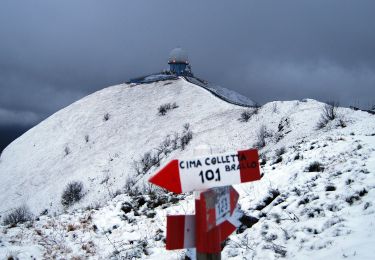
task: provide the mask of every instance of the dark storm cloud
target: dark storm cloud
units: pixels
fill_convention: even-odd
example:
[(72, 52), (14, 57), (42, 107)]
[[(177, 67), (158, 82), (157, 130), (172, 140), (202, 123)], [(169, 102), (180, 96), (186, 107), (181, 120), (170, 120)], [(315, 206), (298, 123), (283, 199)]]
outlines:
[(368, 106), (374, 102), (375, 76), (375, 64), (374, 1), (320, 0), (308, 1), (128, 1), (26, 1), (3, 0), (0, 4), (0, 125), (18, 122), (35, 123), (61, 108), (90, 93), (107, 86), (123, 82), (131, 78), (165, 69), (169, 51), (179, 45), (188, 51), (194, 74), (224, 87), (235, 90), (261, 103), (274, 100), (284, 100), (310, 97), (324, 101), (330, 99), (340, 100), (341, 104)]

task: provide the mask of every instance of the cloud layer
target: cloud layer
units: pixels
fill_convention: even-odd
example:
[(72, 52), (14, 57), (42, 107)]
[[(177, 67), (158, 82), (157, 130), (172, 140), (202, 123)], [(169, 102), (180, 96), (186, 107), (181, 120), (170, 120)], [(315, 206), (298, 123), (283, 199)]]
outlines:
[(369, 106), (375, 103), (375, 36), (373, 32), (375, 1), (332, 0), (300, 1), (168, 1), (61, 1), (25, 1), (21, 4), (17, 1), (5, 0), (0, 2), (0, 112), (0, 124), (28, 122), (36, 122), (78, 99), (101, 88), (126, 81), (130, 78), (165, 69), (169, 51), (179, 45), (188, 51), (194, 74), (224, 87), (235, 90), (261, 103), (274, 100), (284, 100), (310, 97), (324, 101), (334, 99), (345, 105)]

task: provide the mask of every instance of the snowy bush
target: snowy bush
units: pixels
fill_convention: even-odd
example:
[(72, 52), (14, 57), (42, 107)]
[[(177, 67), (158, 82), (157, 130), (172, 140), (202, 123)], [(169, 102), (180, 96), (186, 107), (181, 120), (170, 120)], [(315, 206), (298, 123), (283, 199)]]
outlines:
[(161, 116), (165, 115), (169, 110), (178, 108), (178, 106), (175, 102), (173, 103), (168, 103), (161, 105), (158, 109), (158, 114)]
[(160, 165), (161, 160), (173, 151), (179, 149), (184, 150), (193, 138), (193, 134), (188, 123), (183, 126), (183, 130), (181, 134), (167, 135), (164, 140), (158, 147), (152, 150), (145, 153), (140, 159), (133, 162), (133, 166), (138, 175), (144, 174), (148, 172), (152, 167)]
[(64, 152), (65, 156), (69, 155), (71, 152), (70, 148), (67, 146), (64, 148)]
[(270, 189), (272, 190), (269, 190), (267, 195), (256, 205), (254, 209), (257, 210), (261, 211), (262, 210), (273, 202), (280, 194), (279, 190), (275, 189)]
[(257, 134), (257, 141), (255, 145), (257, 146), (255, 147), (261, 148), (265, 147), (266, 143), (266, 140), (265, 140), (267, 136), (268, 135), (266, 126), (265, 125), (261, 125)]
[(278, 108), (277, 103), (273, 103), (272, 107), (272, 111), (273, 113), (277, 113), (278, 112)]
[(326, 102), (328, 103), (324, 105), (321, 113), (320, 118), (317, 125), (317, 128), (320, 129), (324, 128), (328, 123), (328, 122), (334, 120), (336, 117), (337, 119), (337, 112), (338, 104), (337, 102), (329, 101), (331, 102)]
[(135, 196), (140, 194), (139, 188), (136, 185), (135, 187), (136, 181), (135, 176), (128, 175), (125, 181), (124, 190), (124, 192), (130, 195), (131, 196)]
[(29, 209), (26, 205), (23, 205), (13, 210), (8, 214), (4, 216), (3, 223), (5, 225), (15, 226), (19, 223), (24, 223), (24, 222), (32, 220), (32, 214)]
[(286, 151), (286, 150), (285, 146), (284, 146), (280, 148), (275, 151), (275, 155), (278, 157), (279, 157), (285, 153)]
[(247, 228), (250, 228), (259, 221), (259, 219), (255, 217), (247, 215), (244, 213), (239, 219), (239, 220), (241, 223), (237, 231), (237, 234), (243, 233)]
[(83, 183), (79, 181), (74, 181), (69, 183), (68, 183), (64, 190), (62, 194), (61, 200), (61, 204), (64, 206), (69, 206), (77, 202), (84, 196), (83, 187)]
[(251, 118), (254, 115), (258, 113), (258, 108), (254, 108), (253, 110), (247, 110), (242, 112), (239, 119), (238, 120), (242, 122), (248, 122)]
[(155, 166), (159, 166), (161, 158), (160, 159), (159, 153), (155, 152), (146, 152), (140, 159), (138, 162), (134, 162), (135, 167), (138, 174), (145, 174), (151, 167)]
[(239, 121), (244, 122), (248, 122), (252, 115), (251, 111), (243, 111), (240, 116)]
[(307, 171), (310, 172), (320, 172), (324, 171), (324, 167), (320, 162), (314, 161), (316, 162), (312, 162), (307, 168)]
[(282, 155), (286, 152), (286, 148), (284, 146), (280, 148), (275, 150), (275, 156), (277, 157), (275, 163), (280, 163), (282, 160)]
[(336, 187), (335, 186), (330, 184), (331, 185), (327, 185), (325, 189), (327, 191), (335, 191), (336, 189)]
[(107, 113), (103, 116), (103, 120), (106, 121), (108, 121), (110, 117), (110, 115), (111, 114)]
[(191, 140), (193, 136), (191, 129), (190, 131), (190, 126), (188, 123), (184, 125), (184, 129), (182, 135), (180, 139), (180, 146), (181, 150), (184, 150), (187, 145), (188, 145)]
[(347, 125), (343, 117), (344, 116), (340, 116), (339, 120), (338, 121), (337, 126), (339, 126), (343, 128), (345, 128)]

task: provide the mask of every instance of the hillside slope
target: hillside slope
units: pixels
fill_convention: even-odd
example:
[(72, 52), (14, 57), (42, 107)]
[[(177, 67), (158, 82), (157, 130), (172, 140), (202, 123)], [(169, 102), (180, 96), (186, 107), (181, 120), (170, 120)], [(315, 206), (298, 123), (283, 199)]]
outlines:
[[(37, 217), (46, 208), (49, 214), (40, 217), (29, 227), (1, 228), (0, 256), (5, 256), (9, 250), (20, 250), (19, 256), (49, 256), (56, 250), (57, 258), (78, 256), (95, 259), (106, 259), (120, 256), (126, 258), (157, 259), (163, 256), (167, 259), (179, 259), (185, 255), (185, 251), (165, 252), (163, 241), (165, 234), (165, 217), (167, 213), (180, 213), (193, 212), (192, 196), (188, 194), (176, 197), (164, 195), (156, 199), (150, 195), (129, 196), (129, 190), (123, 190), (128, 176), (135, 178), (140, 186), (158, 167), (153, 167), (144, 175), (136, 175), (134, 160), (138, 161), (145, 152), (157, 150), (168, 135), (182, 134), (185, 124), (189, 122), (193, 137), (185, 149), (178, 148), (162, 158), (161, 165), (174, 158), (191, 156), (195, 147), (206, 143), (216, 153), (253, 147), (259, 143), (259, 136), (262, 131), (266, 147), (259, 149), (263, 159), (262, 168), (263, 178), (257, 182), (236, 186), (241, 195), (239, 201), (243, 212), (258, 219), (257, 223), (250, 228), (241, 227), (239, 233), (231, 236), (223, 252), (224, 258), (245, 259), (272, 259), (284, 256), (297, 259), (355, 258), (370, 259), (374, 252), (371, 246), (375, 241), (373, 233), (375, 172), (375, 117), (367, 113), (338, 107), (339, 117), (320, 129), (316, 128), (324, 104), (313, 100), (271, 102), (256, 110), (228, 104), (205, 90), (182, 79), (134, 86), (124, 84), (101, 90), (61, 110), (26, 133), (5, 149), (0, 159), (0, 211), (4, 212), (26, 203)], [(86, 194), (82, 201), (61, 214), (64, 209), (59, 201), (66, 183), (78, 179), (84, 183)], [(158, 114), (158, 109), (162, 104), (175, 102), (178, 107), (167, 111), (163, 116)], [(238, 119), (244, 110), (252, 114), (246, 123)], [(117, 189), (126, 194), (114, 197)], [(53, 249), (56, 241), (60, 249)], [(320, 167), (310, 168), (314, 163)], [(22, 231), (22, 242), (19, 237)]]

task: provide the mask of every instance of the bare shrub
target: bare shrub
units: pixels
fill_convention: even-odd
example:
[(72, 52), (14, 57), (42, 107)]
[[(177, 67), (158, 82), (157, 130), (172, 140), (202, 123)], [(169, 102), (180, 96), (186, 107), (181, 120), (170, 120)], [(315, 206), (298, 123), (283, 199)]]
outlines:
[(330, 184), (325, 187), (325, 191), (335, 191), (336, 189), (337, 188), (333, 185)]
[(89, 135), (85, 135), (84, 139), (85, 137), (85, 142), (88, 143), (89, 141)]
[(180, 138), (180, 146), (181, 150), (184, 150), (187, 145), (188, 145), (191, 140), (193, 136), (193, 134), (191, 130), (190, 131), (190, 126), (188, 123), (184, 125), (184, 129)]
[(134, 168), (139, 176), (139, 174), (144, 174), (150, 170), (153, 166), (159, 166), (160, 164), (161, 159), (160, 154), (158, 151), (148, 151), (150, 152), (146, 152), (140, 159), (141, 160), (135, 161), (133, 163)]
[(63, 191), (61, 199), (61, 204), (64, 206), (69, 206), (81, 200), (84, 195), (83, 188), (83, 183), (79, 181), (75, 181), (68, 183)]
[(193, 133), (190, 128), (190, 126), (188, 123), (183, 126), (183, 130), (181, 134), (176, 133), (172, 135), (167, 135), (166, 137), (157, 148), (151, 150), (145, 153), (140, 159), (133, 162), (133, 167), (138, 175), (147, 173), (152, 167), (160, 165), (161, 160), (173, 151), (179, 149), (184, 150), (188, 144), (189, 144), (193, 137)]
[(275, 189), (271, 189), (266, 196), (266, 197), (262, 198), (264, 199), (257, 204), (254, 209), (257, 210), (261, 211), (262, 210), (273, 202), (280, 194), (279, 190)]
[(284, 146), (280, 148), (275, 151), (275, 154), (277, 158), (275, 162), (275, 163), (279, 163), (282, 162), (283, 159), (282, 156), (286, 151), (286, 149)]
[(267, 129), (265, 125), (261, 125), (257, 134), (257, 140), (256, 145), (258, 148), (262, 148), (265, 147), (266, 143), (266, 139), (265, 141), (267, 134)]
[(287, 253), (286, 247), (282, 246), (283, 245), (278, 245), (272, 242), (270, 243), (269, 243), (263, 246), (264, 249), (271, 249), (278, 255), (282, 257), (285, 257)]
[(23, 205), (13, 210), (8, 214), (4, 216), (3, 223), (5, 225), (15, 226), (19, 223), (23, 223), (29, 221), (31, 221), (33, 216), (31, 212), (27, 206), (25, 205)]
[(257, 107), (253, 108), (255, 109), (250, 110), (246, 110), (242, 112), (239, 119), (238, 120), (242, 122), (248, 122), (251, 118), (254, 115), (258, 113), (259, 108)]
[(166, 107), (162, 105), (162, 107), (161, 105), (158, 109), (158, 114), (162, 116), (166, 114), (168, 110), (167, 107)]
[(314, 161), (316, 162), (312, 162), (307, 168), (307, 171), (310, 172), (320, 172), (324, 171), (324, 167), (320, 162)]
[(65, 156), (69, 155), (71, 152), (70, 148), (69, 148), (67, 145), (64, 149)]
[(333, 120), (337, 118), (337, 109), (339, 104), (338, 102), (330, 101), (328, 102), (323, 107), (322, 112), (320, 116), (320, 118), (317, 124), (317, 128), (320, 129), (324, 128), (328, 123), (328, 122)]
[(107, 113), (103, 116), (103, 120), (105, 121), (108, 121), (110, 119), (110, 115), (111, 114)]
[(250, 119), (252, 115), (251, 111), (243, 111), (240, 116), (239, 121), (244, 122), (248, 122)]
[(128, 175), (126, 179), (125, 178), (124, 192), (130, 195), (131, 196), (135, 196), (140, 194), (139, 188), (136, 185), (136, 176), (132, 175)]
[(278, 108), (277, 103), (273, 103), (272, 107), (272, 111), (273, 113), (277, 113), (278, 112)]
[(345, 121), (343, 116), (341, 115), (340, 114), (338, 121), (337, 126), (344, 128), (347, 126), (346, 121)]
[(285, 146), (284, 146), (280, 148), (275, 151), (275, 155), (278, 157), (284, 154), (285, 154), (286, 150)]
[(158, 110), (158, 114), (161, 116), (164, 116), (169, 110), (178, 108), (178, 106), (175, 102), (173, 103), (166, 103), (160, 106), (159, 106)]

